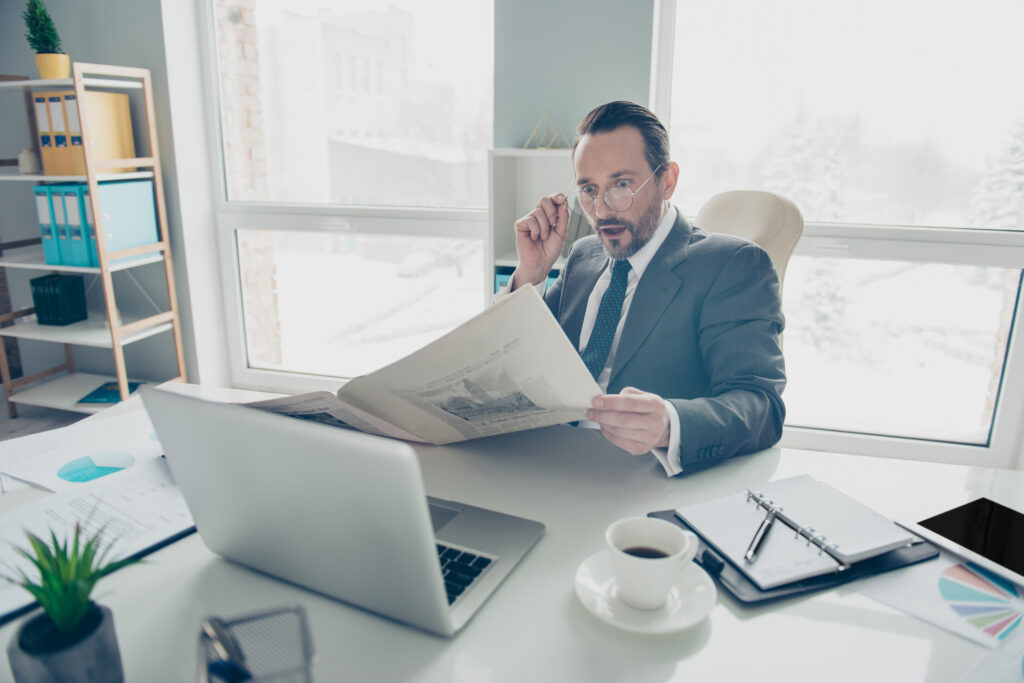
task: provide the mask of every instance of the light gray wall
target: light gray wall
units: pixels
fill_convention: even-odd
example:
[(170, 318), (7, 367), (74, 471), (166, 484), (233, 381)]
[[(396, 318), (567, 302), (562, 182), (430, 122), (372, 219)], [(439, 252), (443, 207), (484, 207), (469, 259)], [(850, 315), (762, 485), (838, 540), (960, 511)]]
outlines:
[[(176, 140), (171, 124), (170, 81), (181, 82), (180, 65), (193, 69), (187, 77), (198, 81), (195, 3), (185, 0), (166, 3), (174, 6), (172, 48), (167, 51), (161, 0), (105, 0), (99, 3), (76, 0), (45, 0), (65, 47), (73, 61), (141, 67), (151, 70), (155, 113), (164, 181), (176, 284), (183, 326), (184, 348), (189, 378), (196, 382), (202, 374), (216, 378), (215, 367), (226, 370), (224, 343), (204, 346), (203, 354), (218, 354), (203, 365), (210, 371), (200, 373), (202, 355), (196, 345), (194, 330), (198, 327), (214, 330), (224, 317), (216, 312), (208, 323), (197, 325), (192, 315), (193, 305), (185, 250), (190, 220), (206, 252), (216, 247), (213, 234), (208, 182), (197, 191), (194, 185), (210, 178), (209, 168), (204, 156), (205, 132), (189, 112), (197, 106), (195, 97), (187, 97), (187, 91), (175, 99), (176, 118), (180, 118), (184, 144)], [(22, 0), (0, 0), (0, 72), (36, 76), (34, 57), (23, 36)], [(165, 334), (126, 350), (129, 373), (146, 378), (167, 377), (175, 372), (170, 334)], [(109, 373), (113, 367), (109, 352), (75, 351), (81, 369)], [(18, 127), (4, 126), (0, 132), (0, 158), (16, 155), (26, 136)], [(9, 210), (27, 212), (17, 222), (32, 221), (32, 205), (24, 209), (7, 188), (0, 186), (0, 199), (5, 213)], [(148, 287), (163, 291), (161, 267), (150, 267), (133, 273)], [(220, 301), (219, 288), (194, 293), (204, 301)], [(137, 132), (142, 125), (141, 107), (135, 107), (133, 99), (133, 117)], [(181, 181), (192, 186), (188, 201), (181, 201)], [(169, 74), (168, 55), (189, 55), (176, 63)], [(40, 350), (22, 342), (23, 352), (32, 356)], [(39, 364), (34, 358), (25, 364), (30, 373)], [(0, 227), (6, 237), (9, 224), (5, 221)], [(0, 109), (6, 123), (10, 109)], [(223, 340), (223, 332), (215, 332), (219, 342)], [(197, 169), (196, 156), (203, 160)], [(195, 220), (198, 207), (201, 219)]]
[(577, 122), (598, 104), (621, 99), (648, 105), (654, 0), (553, 0), (494, 0), (495, 45), (494, 68), (494, 147), (522, 147), (548, 108), (554, 114), (560, 127), (571, 143)]

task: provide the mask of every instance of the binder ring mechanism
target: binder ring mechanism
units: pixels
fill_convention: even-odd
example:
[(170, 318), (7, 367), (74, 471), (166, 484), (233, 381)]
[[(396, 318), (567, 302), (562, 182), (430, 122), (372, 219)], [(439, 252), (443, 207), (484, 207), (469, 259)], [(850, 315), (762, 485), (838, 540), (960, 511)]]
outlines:
[(836, 551), (838, 545), (834, 543), (828, 543), (828, 539), (824, 534), (816, 533), (813, 527), (800, 525), (785, 514), (784, 509), (769, 498), (757, 491), (747, 489), (746, 498), (748, 502), (754, 502), (756, 506), (764, 510), (768, 514), (772, 514), (780, 521), (794, 531), (796, 538), (804, 538), (808, 546), (813, 545), (817, 547), (819, 555), (823, 553), (827, 554), (838, 563), (840, 572), (850, 567), (839, 556)]

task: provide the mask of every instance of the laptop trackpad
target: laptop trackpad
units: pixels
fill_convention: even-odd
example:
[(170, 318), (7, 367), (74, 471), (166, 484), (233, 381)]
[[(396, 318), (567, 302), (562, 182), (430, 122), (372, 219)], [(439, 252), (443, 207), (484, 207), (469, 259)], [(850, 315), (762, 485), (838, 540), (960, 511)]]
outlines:
[(435, 534), (453, 518), (460, 512), (460, 510), (444, 506), (431, 500), (428, 505), (432, 523), (433, 530)]

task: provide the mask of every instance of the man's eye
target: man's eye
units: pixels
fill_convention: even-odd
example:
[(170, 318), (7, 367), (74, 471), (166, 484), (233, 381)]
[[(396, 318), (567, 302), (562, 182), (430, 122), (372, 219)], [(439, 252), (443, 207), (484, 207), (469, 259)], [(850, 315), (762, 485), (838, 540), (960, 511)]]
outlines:
[(628, 188), (630, 185), (630, 180), (623, 178), (616, 181), (616, 187), (624, 188)]
[(597, 192), (597, 188), (591, 185), (587, 185), (580, 188), (580, 192), (588, 196), (593, 196)]

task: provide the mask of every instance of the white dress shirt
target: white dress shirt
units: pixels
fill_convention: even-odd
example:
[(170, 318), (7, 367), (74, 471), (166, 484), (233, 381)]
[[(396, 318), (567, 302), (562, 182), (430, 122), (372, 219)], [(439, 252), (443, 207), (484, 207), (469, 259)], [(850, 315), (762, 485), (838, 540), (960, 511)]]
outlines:
[[(596, 381), (603, 391), (607, 392), (611, 371), (622, 334), (623, 327), (638, 283), (654, 255), (670, 233), (677, 216), (676, 208), (670, 205), (651, 239), (633, 255), (628, 258), (631, 267), (627, 274), (627, 285), (619, 320), (605, 365)], [(678, 413), (668, 401), (664, 401), (670, 422), (669, 448), (654, 448), (651, 452), (661, 464), (667, 475), (672, 476), (682, 471), (679, 458), (680, 430)], [(611, 277), (611, 258), (597, 281), (588, 300), (581, 329), (578, 349), (581, 353), (586, 347), (593, 330), (601, 300), (610, 283)], [(584, 420), (578, 426), (589, 428), (600, 428), (595, 422)]]

